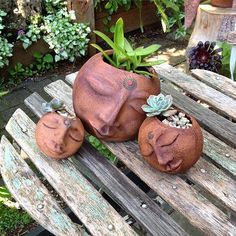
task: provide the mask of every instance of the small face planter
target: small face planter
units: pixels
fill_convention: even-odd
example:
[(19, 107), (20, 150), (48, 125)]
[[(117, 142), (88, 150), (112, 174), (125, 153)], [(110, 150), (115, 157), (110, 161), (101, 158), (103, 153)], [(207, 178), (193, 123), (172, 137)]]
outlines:
[[(196, 163), (200, 156), (202, 151), (203, 145), (203, 138), (202, 133), (200, 127), (197, 122), (194, 118), (181, 112), (174, 110), (169, 110), (170, 116), (166, 118), (160, 112), (158, 117), (154, 116), (145, 119), (139, 130), (138, 141), (140, 148), (141, 153), (146, 161), (155, 168), (160, 171), (173, 174), (183, 172), (187, 170)], [(164, 112), (165, 108), (165, 104), (161, 100), (162, 106), (164, 105)]]
[(75, 113), (82, 121), (87, 131), (101, 139), (109, 141), (124, 141), (133, 138), (138, 132), (140, 126), (145, 118), (145, 114), (142, 110), (141, 107), (146, 101), (149, 95), (154, 93), (157, 94), (160, 92), (160, 83), (157, 77), (150, 78), (120, 69), (114, 67), (105, 62), (101, 53), (99, 53), (92, 57), (81, 69), (74, 84), (73, 91), (73, 102)]
[(42, 117), (37, 124), (35, 133), (36, 141), (37, 145), (46, 156), (56, 159), (63, 159), (68, 157), (76, 153), (82, 144), (84, 139), (84, 129), (82, 124), (79, 118), (75, 117), (76, 118), (71, 118), (61, 115), (56, 112), (49, 112)]

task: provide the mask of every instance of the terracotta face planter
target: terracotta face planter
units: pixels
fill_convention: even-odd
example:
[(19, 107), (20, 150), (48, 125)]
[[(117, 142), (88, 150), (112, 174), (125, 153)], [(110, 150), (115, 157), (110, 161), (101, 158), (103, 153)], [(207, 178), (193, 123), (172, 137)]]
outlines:
[(101, 139), (108, 141), (123, 141), (131, 139), (137, 135), (139, 128), (146, 116), (144, 112), (142, 111), (141, 106), (146, 103), (146, 100), (150, 94), (160, 94), (160, 83), (158, 78), (147, 78), (144, 76), (116, 68), (104, 62), (101, 54), (99, 53), (88, 60), (81, 69), (74, 84), (73, 93), (73, 102), (75, 113), (82, 121), (87, 131)]
[(213, 6), (225, 8), (231, 8), (233, 4), (233, 1), (231, 0), (211, 0), (211, 3)]
[(57, 159), (62, 159), (70, 156), (74, 154), (79, 149), (82, 144), (84, 137), (84, 129), (82, 124), (79, 118), (71, 119), (64, 117), (54, 112), (51, 113), (48, 113), (41, 118), (37, 124), (36, 129), (36, 142), (39, 147), (43, 153), (47, 156)]
[(138, 139), (139, 144), (141, 153), (146, 161), (155, 168), (163, 172), (172, 173), (176, 173), (183, 172), (187, 170), (196, 163), (200, 156), (202, 151), (203, 145), (203, 136), (200, 127), (194, 118), (187, 116), (190, 120), (192, 124), (192, 127), (187, 129), (180, 129), (172, 127), (163, 123), (155, 117), (145, 119), (143, 123), (140, 128)]

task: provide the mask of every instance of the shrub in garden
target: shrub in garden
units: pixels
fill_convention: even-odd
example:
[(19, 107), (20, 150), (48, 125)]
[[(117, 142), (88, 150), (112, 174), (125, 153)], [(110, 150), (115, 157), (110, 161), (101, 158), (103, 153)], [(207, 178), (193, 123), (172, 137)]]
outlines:
[(4, 37), (2, 30), (6, 27), (3, 24), (3, 17), (7, 15), (6, 14), (4, 11), (0, 10), (0, 68), (5, 67), (3, 66), (8, 65), (9, 61), (8, 58), (12, 56), (12, 49), (13, 45), (9, 43), (6, 37)]

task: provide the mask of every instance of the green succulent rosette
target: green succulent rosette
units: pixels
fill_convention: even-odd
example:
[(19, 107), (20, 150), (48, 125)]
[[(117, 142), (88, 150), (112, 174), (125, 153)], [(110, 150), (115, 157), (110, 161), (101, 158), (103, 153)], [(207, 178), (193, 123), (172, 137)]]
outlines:
[(147, 100), (147, 106), (146, 104), (141, 107), (144, 112), (146, 112), (148, 117), (158, 116), (159, 115), (165, 111), (166, 111), (171, 107), (173, 100), (172, 96), (171, 95), (167, 95), (165, 96), (162, 94), (158, 94), (160, 95), (150, 95), (148, 99)]

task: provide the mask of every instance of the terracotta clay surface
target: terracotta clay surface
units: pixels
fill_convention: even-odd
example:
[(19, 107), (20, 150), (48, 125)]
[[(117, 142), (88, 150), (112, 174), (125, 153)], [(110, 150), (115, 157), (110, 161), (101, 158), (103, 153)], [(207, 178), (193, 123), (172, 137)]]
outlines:
[(227, 8), (231, 8), (233, 3), (233, 0), (211, 0), (211, 3), (213, 6)]
[(192, 123), (192, 127), (187, 129), (182, 129), (174, 128), (164, 124), (159, 120), (155, 117), (150, 118), (146, 118), (140, 128), (138, 139), (139, 144), (141, 153), (146, 161), (155, 168), (163, 172), (172, 173), (176, 173), (183, 172), (187, 170), (193, 165), (195, 164), (200, 157), (203, 147), (203, 136), (200, 127), (194, 118), (188, 116)]
[(140, 107), (147, 102), (146, 101), (150, 94), (154, 94), (156, 95), (160, 93), (160, 83), (158, 78), (150, 78), (130, 72), (116, 68), (104, 62), (101, 54), (99, 53), (88, 60), (81, 69), (75, 81), (73, 91), (73, 102), (75, 113), (82, 121), (87, 131), (101, 139), (108, 141), (123, 141), (131, 139), (137, 135), (139, 128), (146, 116)]
[(45, 155), (56, 159), (60, 159), (68, 157), (72, 155), (79, 149), (83, 142), (84, 136), (84, 129), (82, 123), (79, 118), (71, 119), (60, 115), (54, 112), (48, 113), (41, 118), (37, 124), (35, 136), (36, 136), (36, 142), (41, 150)]

